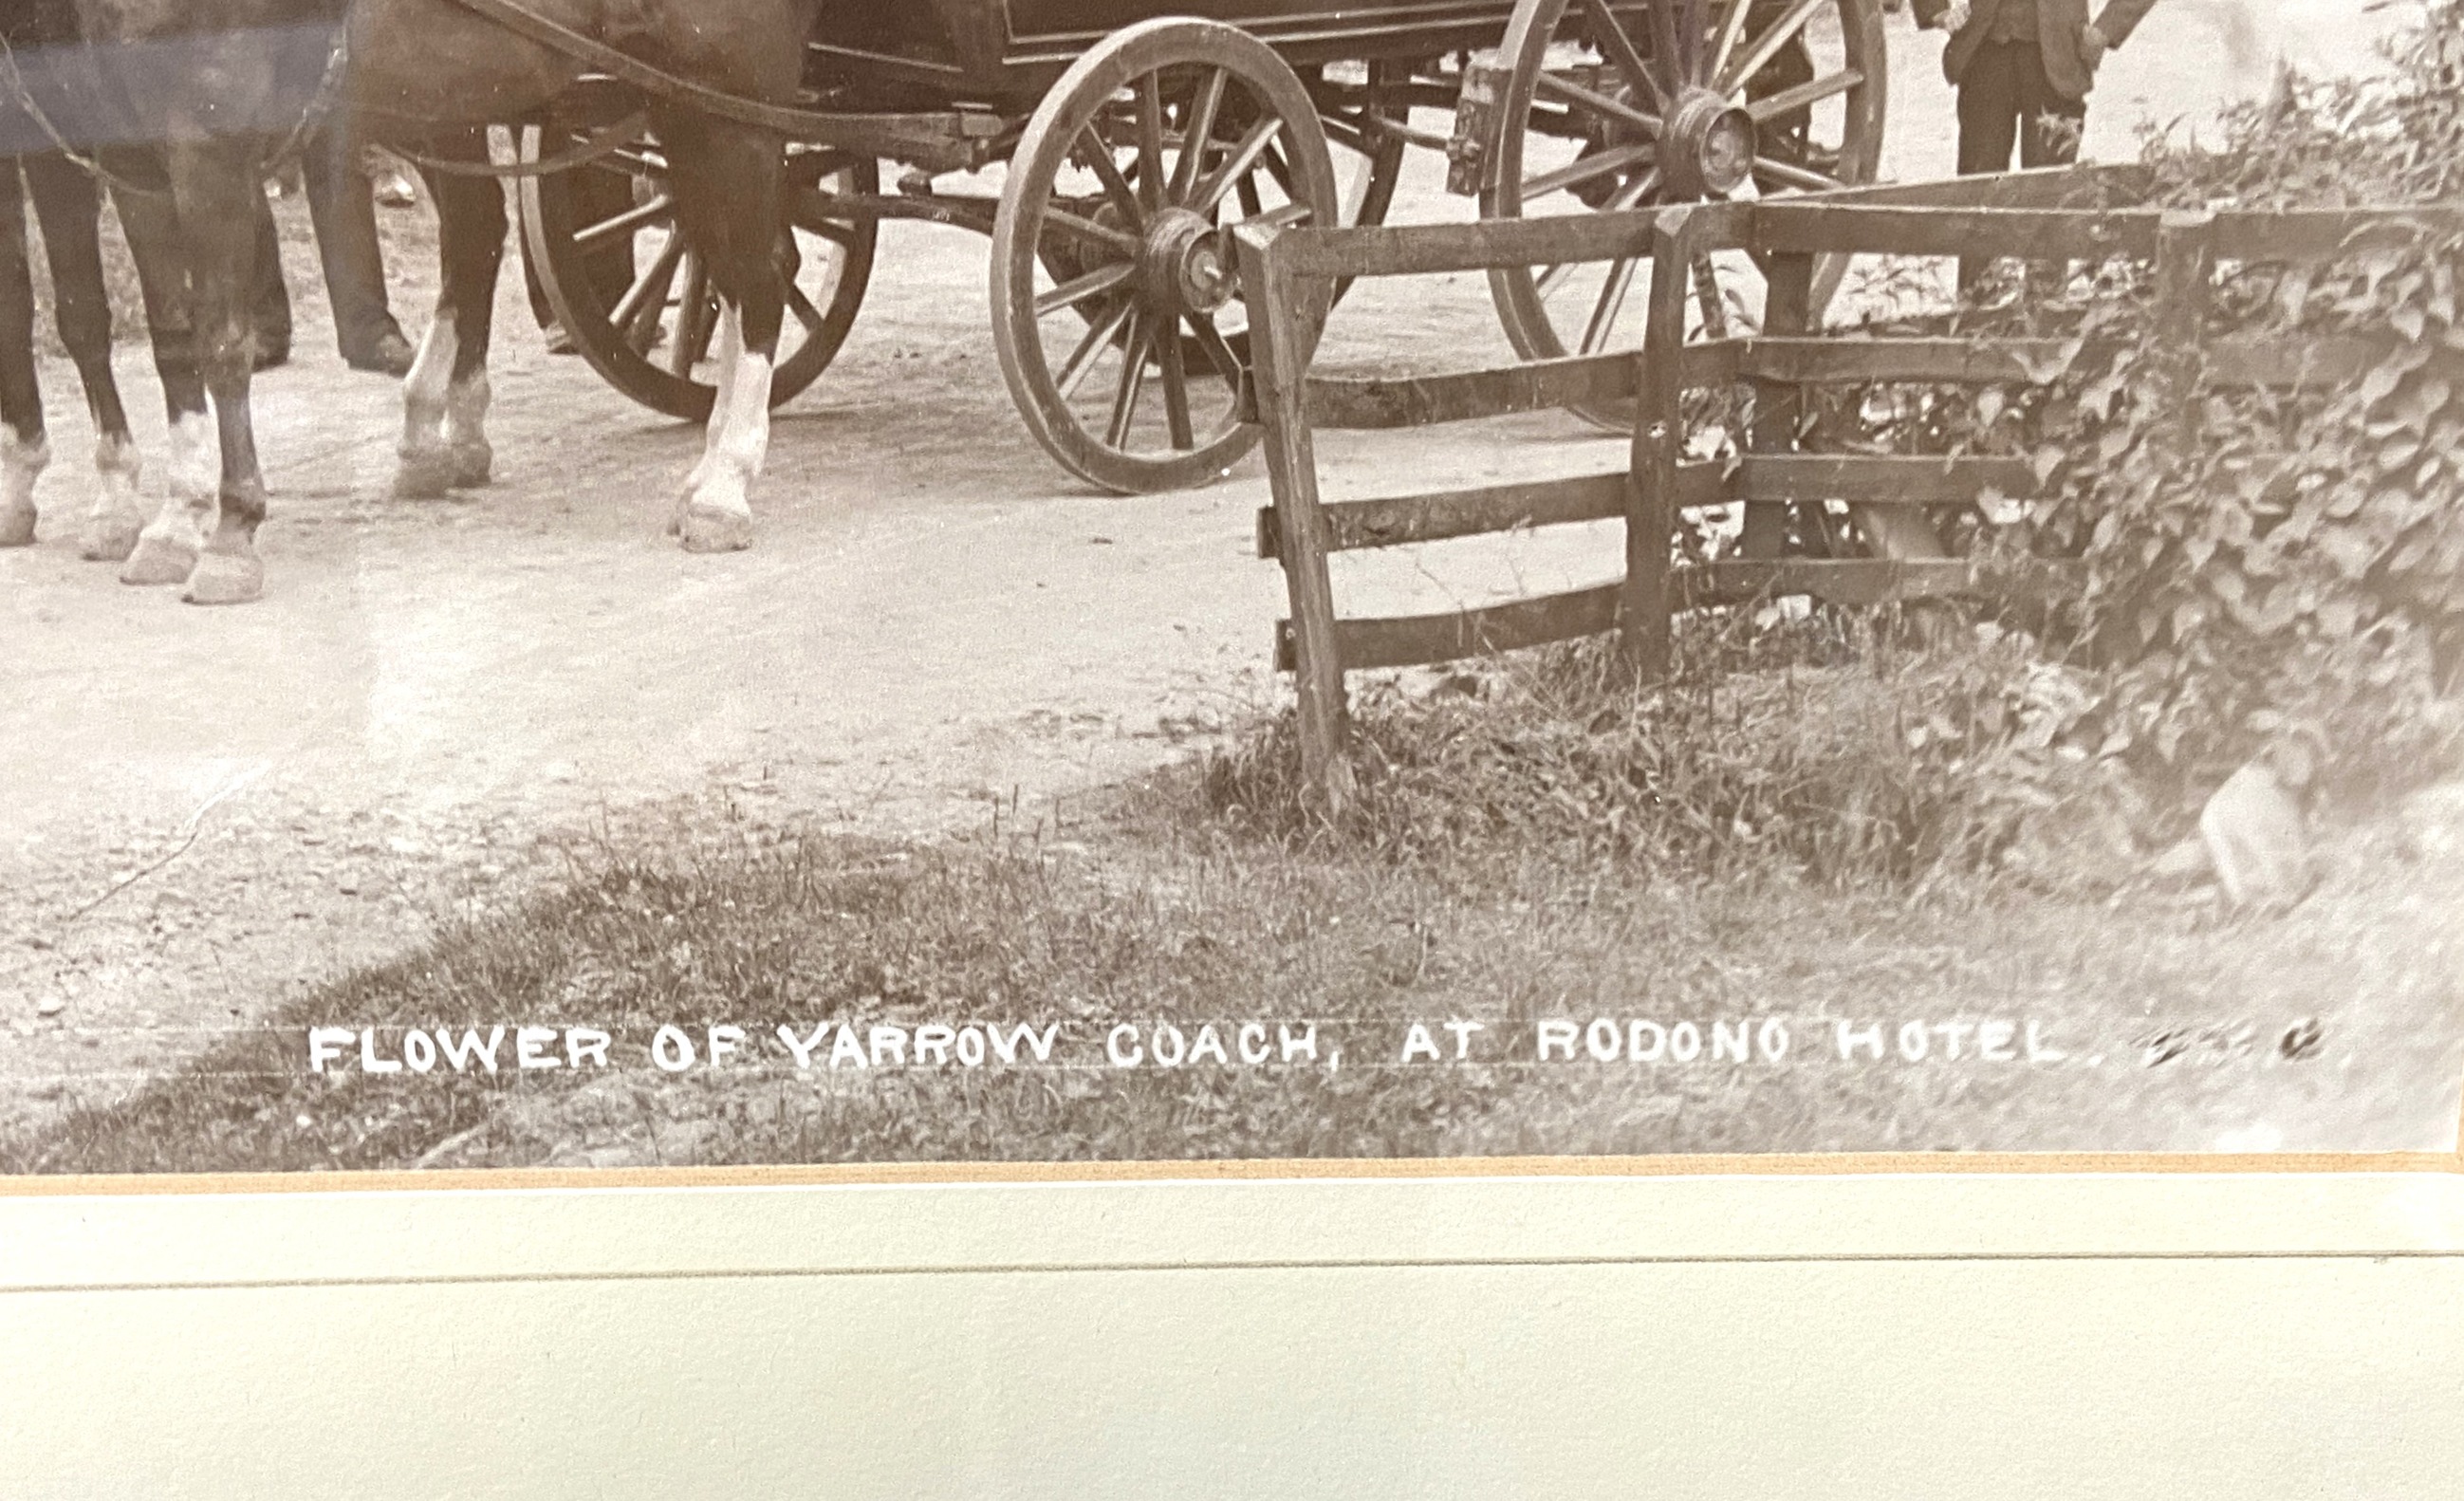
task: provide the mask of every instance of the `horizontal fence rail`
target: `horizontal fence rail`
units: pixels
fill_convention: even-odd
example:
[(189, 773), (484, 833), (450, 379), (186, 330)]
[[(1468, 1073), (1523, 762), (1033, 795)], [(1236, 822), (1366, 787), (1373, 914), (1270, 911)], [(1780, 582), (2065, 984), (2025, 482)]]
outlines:
[[(2149, 176), (2137, 167), (2083, 167), (1855, 189), (1765, 201), (1437, 226), (1308, 229), (1285, 222), (1245, 225), (1234, 232), (1253, 317), (1253, 378), (1274, 502), (1257, 517), (1258, 553), (1282, 563), (1292, 608), (1276, 634), (1276, 665), (1296, 674), (1306, 780), (1331, 808), (1351, 795), (1342, 744), (1346, 672), (1425, 665), (1618, 630), (1639, 673), (1663, 672), (1672, 613), (1796, 594), (1852, 607), (1963, 596), (2051, 600), (2077, 586), (2075, 565), (1994, 563), (1938, 555), (1923, 509), (2037, 496), (2042, 484), (2035, 465), (2016, 457), (1791, 453), (1804, 388), (1843, 385), (2045, 386), (2113, 347), (2054, 339), (1814, 331), (1805, 314), (1815, 258), (1849, 254), (2153, 262), (2158, 327), (2200, 346), (2194, 378), (2203, 389), (2322, 387), (2354, 382), (2394, 347), (2393, 336), (2299, 340), (2207, 336), (2203, 325), (2217, 265), (2323, 261), (2375, 243), (2464, 232), (2464, 205), (2331, 210), (2169, 210), (2141, 206)], [(1314, 344), (1337, 285), (1357, 278), (1624, 261), (1653, 266), (1643, 349), (1464, 371), (1373, 377), (1314, 375)], [(1392, 430), (1573, 407), (1634, 411), (1625, 470), (1334, 502), (1320, 498), (1312, 433), (1317, 430)], [(1343, 619), (1333, 608), (1330, 555), (1607, 519), (1625, 523), (1625, 577), (1611, 584), (1430, 615)], [(1687, 285), (1697, 256), (1739, 250), (1754, 255), (1770, 285), (1764, 328), (1752, 335), (1686, 342)], [(1875, 558), (1779, 557), (1775, 540), (1786, 510), (1837, 502), (1872, 539), (1917, 538), (1913, 550)], [(1683, 400), (1687, 390), (1745, 386), (1758, 393), (1748, 453), (1720, 460), (1686, 455)], [(1741, 503), (1747, 516), (1742, 556), (1679, 566), (1670, 556), (1680, 515)]]

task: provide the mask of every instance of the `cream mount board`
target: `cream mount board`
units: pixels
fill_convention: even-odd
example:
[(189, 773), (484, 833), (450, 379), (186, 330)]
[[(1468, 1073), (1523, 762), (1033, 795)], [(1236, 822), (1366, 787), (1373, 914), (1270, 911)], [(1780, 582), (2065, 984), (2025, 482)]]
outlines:
[(2464, 1462), (2464, 1181), (2424, 1174), (1743, 1177), (1157, 1181), (18, 1197), (0, 1201), (0, 1469), (14, 1496), (2439, 1496)]

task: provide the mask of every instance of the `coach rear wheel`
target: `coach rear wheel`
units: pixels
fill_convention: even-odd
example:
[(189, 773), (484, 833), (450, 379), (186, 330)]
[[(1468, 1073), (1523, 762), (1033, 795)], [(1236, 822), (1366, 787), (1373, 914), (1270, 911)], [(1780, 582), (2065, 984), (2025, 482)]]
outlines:
[(1082, 56), (1043, 99), (1012, 158), (993, 233), (991, 286), (994, 339), (1004, 377), (1031, 432), (1069, 473), (1114, 493), (1151, 493), (1189, 487), (1221, 476), (1257, 440), (1238, 411), (1245, 317), (1228, 231), (1243, 220), (1299, 205), (1318, 223), (1332, 223), (1340, 202), (1325, 133), (1306, 87), (1265, 44), (1220, 23), (1167, 19), (1124, 29)]
[[(548, 307), (583, 357), (618, 390), (646, 407), (683, 420), (706, 420), (715, 397), (716, 298), (699, 256), (678, 234), (666, 158), (654, 140), (646, 139), (582, 167), (520, 180), (524, 242)], [(776, 254), (788, 286), (787, 310), (772, 379), (771, 405), (780, 406), (810, 386), (836, 357), (859, 310), (872, 266), (878, 221), (832, 216), (832, 195), (878, 191), (878, 164), (833, 150), (790, 146)], [(522, 146), (528, 161), (563, 146), (529, 130)]]
[[(1880, 158), (1887, 69), (1880, 0), (1521, 0), (1499, 54), (1509, 72), (1482, 198), (1485, 217), (1529, 217), (1836, 188), (1871, 182)], [(1491, 274), (1492, 293), (1510, 342), (1527, 360), (1639, 347), (1651, 273), (1647, 258), (1500, 271)], [(1742, 255), (1692, 267), (1692, 324), (1711, 336), (1746, 331), (1760, 320), (1761, 276)], [(1816, 266), (1811, 309), (1818, 315), (1838, 284), (1846, 259), (1832, 256)], [(1625, 427), (1630, 410), (1583, 410), (1603, 426)]]

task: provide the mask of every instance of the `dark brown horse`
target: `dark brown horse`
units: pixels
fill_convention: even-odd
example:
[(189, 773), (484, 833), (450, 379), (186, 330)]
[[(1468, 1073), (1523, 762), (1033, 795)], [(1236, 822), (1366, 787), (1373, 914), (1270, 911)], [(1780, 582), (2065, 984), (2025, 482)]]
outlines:
[[(55, 144), (55, 133), (86, 133), (76, 72), (62, 66), (78, 33), (71, 0), (13, 0), (0, 23), (10, 52), (0, 65), (0, 547), (28, 545), (34, 540), (33, 487), (52, 456), (33, 351), (33, 268), (29, 259), (27, 205), (40, 225), (53, 286), (55, 325), (79, 375), (95, 431), (96, 493), (78, 527), (80, 550), (88, 560), (120, 562), (136, 549), (145, 518), (139, 497), (140, 462), (111, 363), (112, 322), (99, 233), (102, 194), (93, 169), (105, 158), (123, 172), (143, 175), (148, 158), (106, 140), (86, 143), (95, 154), (76, 162)], [(209, 498), (212, 492), (204, 393), (189, 335), (167, 199), (158, 192), (116, 195), (142, 282), (173, 432), (172, 490)]]
[[(537, 118), (584, 76), (584, 61), (508, 30), (450, 0), (75, 0), (101, 74), (100, 90), (126, 136), (159, 143), (188, 276), (198, 353), (220, 443), (220, 483), (209, 506), (177, 497), (147, 532), (129, 566), (148, 578), (185, 571), (187, 599), (204, 604), (253, 601), (263, 589), (254, 539), (266, 503), (249, 408), (253, 205), (267, 167), (322, 111), (353, 109), (377, 137), (431, 156), (478, 157), (478, 127)], [(719, 391), (702, 457), (686, 483), (673, 526), (689, 550), (740, 549), (751, 541), (749, 492), (767, 450), (769, 382), (783, 314), (783, 286), (775, 258), (783, 144), (778, 136), (653, 99), (649, 114), (672, 165), (678, 225), (698, 253), (721, 303)], [(492, 457), (484, 431), (491, 314), (506, 228), (502, 186), (490, 179), (428, 171), (439, 210), (442, 273), (437, 311), (407, 385), (398, 494), (426, 497), (486, 480)], [(523, 0), (542, 19), (709, 89), (774, 105), (792, 103), (802, 74), (804, 38), (822, 0)]]

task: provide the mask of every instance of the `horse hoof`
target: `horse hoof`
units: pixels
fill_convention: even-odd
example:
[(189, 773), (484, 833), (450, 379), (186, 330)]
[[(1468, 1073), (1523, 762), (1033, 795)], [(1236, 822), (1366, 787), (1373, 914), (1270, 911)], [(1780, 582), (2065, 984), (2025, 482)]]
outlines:
[(675, 526), (685, 551), (695, 553), (710, 553), (744, 550), (752, 544), (753, 519), (750, 514), (702, 506), (687, 506)]
[(485, 443), (453, 446), (451, 452), (451, 466), (450, 486), (454, 489), (479, 488), (489, 485), (492, 476), (493, 448)]
[(185, 603), (209, 606), (248, 604), (260, 600), (263, 590), (263, 568), (260, 560), (252, 553), (239, 554), (209, 551), (200, 554), (181, 597)]
[(0, 547), (19, 547), (30, 546), (34, 542), (37, 513), (32, 506), (12, 506), (0, 510)]
[(146, 586), (176, 585), (187, 580), (197, 566), (199, 555), (195, 546), (165, 537), (142, 535), (118, 576), (123, 585)]
[(410, 500), (431, 500), (445, 498), (452, 488), (457, 471), (456, 459), (451, 449), (403, 451), (393, 491), (395, 498)]
[(80, 529), (80, 554), (84, 561), (98, 563), (119, 563), (129, 560), (139, 545), (143, 520), (143, 517), (124, 515), (105, 515), (88, 518)]

